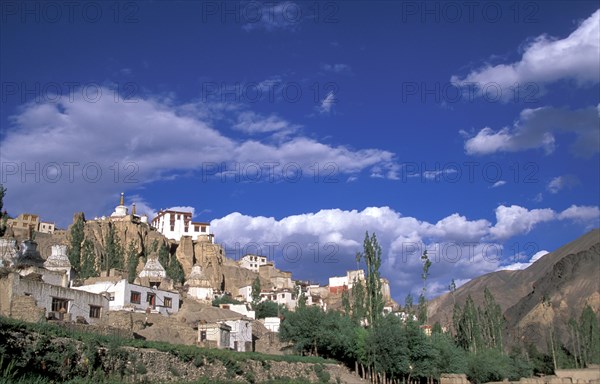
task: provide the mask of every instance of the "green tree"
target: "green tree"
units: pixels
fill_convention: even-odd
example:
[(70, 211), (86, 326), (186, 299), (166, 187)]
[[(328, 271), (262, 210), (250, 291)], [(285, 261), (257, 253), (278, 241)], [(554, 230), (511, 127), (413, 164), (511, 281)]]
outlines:
[(496, 348), (502, 351), (503, 349), (503, 343), (502, 336), (505, 324), (503, 314), (500, 305), (496, 303), (495, 298), (486, 286), (484, 289), (484, 301), (483, 308), (478, 308), (479, 321), (483, 347), (488, 348)]
[(509, 355), (512, 363), (512, 371), (510, 379), (518, 380), (525, 377), (532, 377), (534, 374), (532, 361), (523, 348), (518, 345), (516, 345), (511, 348)]
[(342, 303), (342, 307), (346, 315), (350, 316), (351, 312), (351, 307), (349, 290), (345, 289), (342, 292), (342, 297), (341, 295)]
[(467, 368), (467, 378), (473, 383), (477, 384), (495, 381), (501, 381), (512, 377), (513, 368), (511, 359), (507, 356), (497, 349), (484, 349), (474, 353), (469, 354)]
[(600, 364), (600, 330), (598, 324), (598, 319), (596, 314), (590, 306), (586, 305), (580, 317), (579, 326), (579, 332), (581, 341), (582, 357), (583, 364), (586, 366), (590, 364)]
[(283, 313), (287, 313), (287, 310), (283, 304), (279, 304), (279, 305), (275, 302), (267, 300), (259, 303), (255, 306), (256, 316), (257, 319), (260, 319), (268, 317), (277, 317)]
[(405, 307), (405, 312), (410, 315), (414, 314), (414, 301), (413, 297), (411, 293), (408, 293), (405, 299), (405, 304), (404, 309)]
[(463, 373), (466, 371), (467, 361), (467, 354), (463, 349), (457, 346), (451, 336), (446, 333), (436, 333), (431, 334), (431, 347), (435, 350), (434, 357), (434, 376), (439, 377), (440, 374), (445, 373)]
[(420, 323), (423, 324), (427, 323), (428, 318), (427, 309), (427, 305), (426, 292), (427, 288), (426, 285), (426, 281), (429, 275), (429, 270), (432, 264), (429, 258), (426, 249), (422, 254), (421, 258), (423, 262), (423, 267), (422, 271), (421, 276), (423, 283), (422, 291), (419, 297), (418, 306), (417, 317)]
[(181, 264), (175, 255), (171, 255), (170, 261), (166, 269), (167, 276), (171, 278), (174, 282), (178, 284), (182, 284), (185, 279), (185, 275)]
[(400, 378), (408, 375), (410, 371), (410, 352), (406, 335), (406, 327), (397, 316), (385, 316), (381, 320), (368, 334), (366, 344), (366, 353), (361, 362), (371, 367), (375, 371), (385, 373), (388, 378)]
[(253, 307), (257, 305), (260, 301), (261, 285), (259, 277), (257, 276), (255, 280), (253, 282), (251, 287), (252, 291), (251, 293), (252, 303)]
[(295, 312), (288, 312), (280, 327), (279, 338), (285, 342), (292, 342), (297, 353), (326, 357), (348, 362), (352, 361), (356, 358), (355, 333), (355, 326), (350, 318), (336, 311), (325, 312), (317, 306), (308, 306), (297, 308)]
[(168, 247), (163, 243), (162, 243), (159, 248), (158, 253), (158, 259), (160, 264), (166, 269), (169, 265), (170, 255)]
[(356, 255), (358, 260), (364, 259), (367, 267), (366, 286), (366, 306), (367, 310), (368, 326), (371, 327), (381, 318), (384, 304), (383, 299), (379, 269), (381, 265), (381, 258), (382, 250), (378, 243), (375, 233), (371, 236), (366, 232), (363, 244), (363, 252)]
[(405, 323), (407, 343), (409, 350), (409, 357), (412, 368), (410, 374), (415, 377), (426, 378), (431, 378), (435, 371), (436, 351), (432, 348), (428, 337), (419, 326), (419, 323), (409, 318)]
[(96, 261), (93, 243), (86, 239), (83, 242), (82, 250), (82, 254), (81, 265), (79, 272), (79, 277), (84, 279), (86, 278), (98, 276), (98, 273), (96, 267)]
[(70, 229), (70, 242), (69, 246), (68, 257), (72, 267), (79, 271), (81, 264), (81, 258), (82, 244), (84, 240), (84, 228), (85, 224), (82, 215), (77, 215), (75, 221), (72, 225)]
[(352, 300), (353, 298), (352, 307), (352, 312), (351, 317), (355, 324), (361, 324), (361, 321), (365, 319), (367, 310), (366, 309), (365, 295), (366, 295), (365, 287), (361, 280), (355, 279), (353, 284), (352, 293)]
[(124, 267), (124, 251), (119, 238), (116, 234), (114, 224), (110, 223), (108, 225), (108, 230), (107, 234), (105, 238), (105, 265), (102, 266), (108, 271), (113, 268), (122, 270)]
[(427, 312), (427, 300), (423, 292), (419, 295), (418, 304), (417, 315), (418, 323), (422, 324), (426, 324), (427, 322), (428, 317)]
[(305, 306), (303, 307), (298, 307), (295, 312), (290, 312), (280, 326), (279, 336), (282, 341), (287, 342), (293, 342), (295, 351), (301, 354), (319, 355), (319, 339), (324, 317), (323, 311), (319, 308), (315, 306)]
[(130, 241), (127, 252), (127, 261), (128, 279), (129, 283), (133, 283), (137, 275), (137, 268), (139, 260), (139, 257), (134, 241)]
[(455, 325), (457, 342), (459, 346), (468, 351), (475, 353), (477, 353), (478, 347), (481, 347), (481, 336), (478, 319), (478, 311), (471, 296), (469, 295), (466, 301), (461, 315), (457, 317), (458, 322)]

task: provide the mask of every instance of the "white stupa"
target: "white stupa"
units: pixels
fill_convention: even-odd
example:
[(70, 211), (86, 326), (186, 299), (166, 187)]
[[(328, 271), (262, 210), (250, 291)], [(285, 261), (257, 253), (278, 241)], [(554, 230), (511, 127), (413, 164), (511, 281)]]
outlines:
[(202, 301), (212, 301), (213, 297), (213, 290), (212, 285), (210, 281), (205, 275), (201, 266), (197, 264), (192, 267), (191, 272), (186, 281), (185, 285), (189, 286), (188, 295)]
[(149, 257), (143, 269), (138, 276), (141, 278), (147, 277), (148, 278), (156, 278), (161, 279), (166, 277), (166, 271), (157, 258), (153, 258)]
[(44, 267), (49, 270), (58, 271), (63, 271), (67, 273), (71, 271), (72, 266), (68, 258), (67, 253), (67, 245), (58, 244), (56, 245), (52, 245), (51, 250), (51, 254), (44, 263)]
[(115, 207), (115, 210), (111, 215), (112, 218), (116, 218), (123, 217), (127, 216), (128, 212), (128, 208), (124, 205), (124, 194), (125, 193), (121, 192), (119, 205)]

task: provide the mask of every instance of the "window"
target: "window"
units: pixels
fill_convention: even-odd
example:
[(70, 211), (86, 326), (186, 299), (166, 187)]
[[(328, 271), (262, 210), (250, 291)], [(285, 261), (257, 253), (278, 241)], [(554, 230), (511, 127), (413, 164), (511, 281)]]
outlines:
[(100, 318), (101, 311), (101, 307), (99, 306), (90, 305), (89, 317), (92, 318)]
[(194, 232), (199, 232), (199, 227), (200, 226), (196, 225), (194, 227)]
[(201, 232), (205, 233), (206, 231), (206, 226), (201, 226)]
[(141, 296), (140, 292), (132, 291), (131, 294), (130, 302), (136, 304), (140, 304), (141, 300)]
[(173, 307), (172, 306), (172, 298), (168, 297), (164, 297), (164, 307), (169, 308)]
[(55, 312), (62, 312), (64, 313), (68, 312), (68, 300), (64, 299), (56, 298), (52, 298), (52, 311)]
[(200, 331), (200, 341), (206, 341), (207, 339), (207, 332), (203, 330), (204, 331)]
[(147, 293), (146, 300), (147, 303), (149, 303), (149, 305), (154, 306), (155, 304), (155, 294), (151, 293)]
[(171, 224), (170, 227), (170, 231), (174, 231), (174, 224)]

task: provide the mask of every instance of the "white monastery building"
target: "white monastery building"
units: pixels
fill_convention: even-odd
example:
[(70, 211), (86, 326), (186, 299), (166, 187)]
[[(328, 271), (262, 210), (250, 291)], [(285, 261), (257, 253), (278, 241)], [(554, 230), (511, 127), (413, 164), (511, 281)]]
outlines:
[(192, 213), (188, 212), (169, 210), (161, 210), (152, 221), (152, 226), (169, 239), (179, 241), (182, 236), (191, 236), (193, 240), (197, 240), (199, 236), (205, 235), (214, 243), (214, 238), (212, 234), (210, 234), (210, 223), (196, 222), (192, 222)]
[(239, 266), (253, 271), (259, 273), (259, 267), (267, 264), (267, 257), (257, 255), (247, 254), (241, 258), (238, 262)]

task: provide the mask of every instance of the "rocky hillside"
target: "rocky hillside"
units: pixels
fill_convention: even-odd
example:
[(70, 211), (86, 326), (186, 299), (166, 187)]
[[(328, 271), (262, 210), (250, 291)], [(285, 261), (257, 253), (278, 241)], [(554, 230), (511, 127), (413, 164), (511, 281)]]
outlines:
[(477, 306), (483, 302), (483, 294), (485, 287), (489, 289), (502, 309), (507, 320), (507, 334), (509, 343), (517, 339), (531, 341), (545, 348), (546, 338), (542, 333), (553, 325), (560, 338), (566, 337), (566, 324), (571, 317), (579, 317), (585, 305), (589, 305), (596, 311), (600, 310), (600, 287), (598, 279), (600, 275), (600, 229), (595, 229), (574, 241), (542, 257), (526, 269), (517, 271), (498, 271), (474, 279), (457, 289), (453, 296), (447, 293), (431, 301), (429, 306), (430, 322), (438, 321), (445, 325), (451, 325), (454, 302), (462, 306), (469, 294)]
[[(185, 276), (189, 275), (194, 264), (202, 266), (206, 277), (211, 281), (213, 288), (228, 291), (235, 295), (240, 287), (251, 285), (256, 277), (260, 278), (262, 286), (267, 287), (271, 285), (267, 276), (260, 276), (252, 271), (239, 267), (236, 261), (228, 257), (221, 245), (212, 243), (206, 239), (201, 239), (194, 241), (189, 237), (183, 237), (178, 241), (169, 240), (147, 224), (129, 220), (118, 221), (102, 220), (86, 220), (82, 213), (74, 214), (73, 223), (81, 219), (85, 220), (84, 229), (84, 238), (92, 242), (96, 260), (96, 265), (101, 268), (106, 251), (106, 237), (112, 227), (124, 251), (124, 265), (127, 265), (127, 250), (132, 243), (138, 256), (159, 257), (157, 252), (153, 247), (154, 243), (159, 247), (164, 244), (168, 248), (170, 254), (175, 256), (182, 265)], [(46, 259), (51, 253), (51, 246), (55, 244), (69, 244), (72, 225), (65, 231), (57, 231), (53, 234), (36, 233), (35, 239), (42, 258)], [(142, 258), (136, 271), (140, 272), (143, 267)]]

